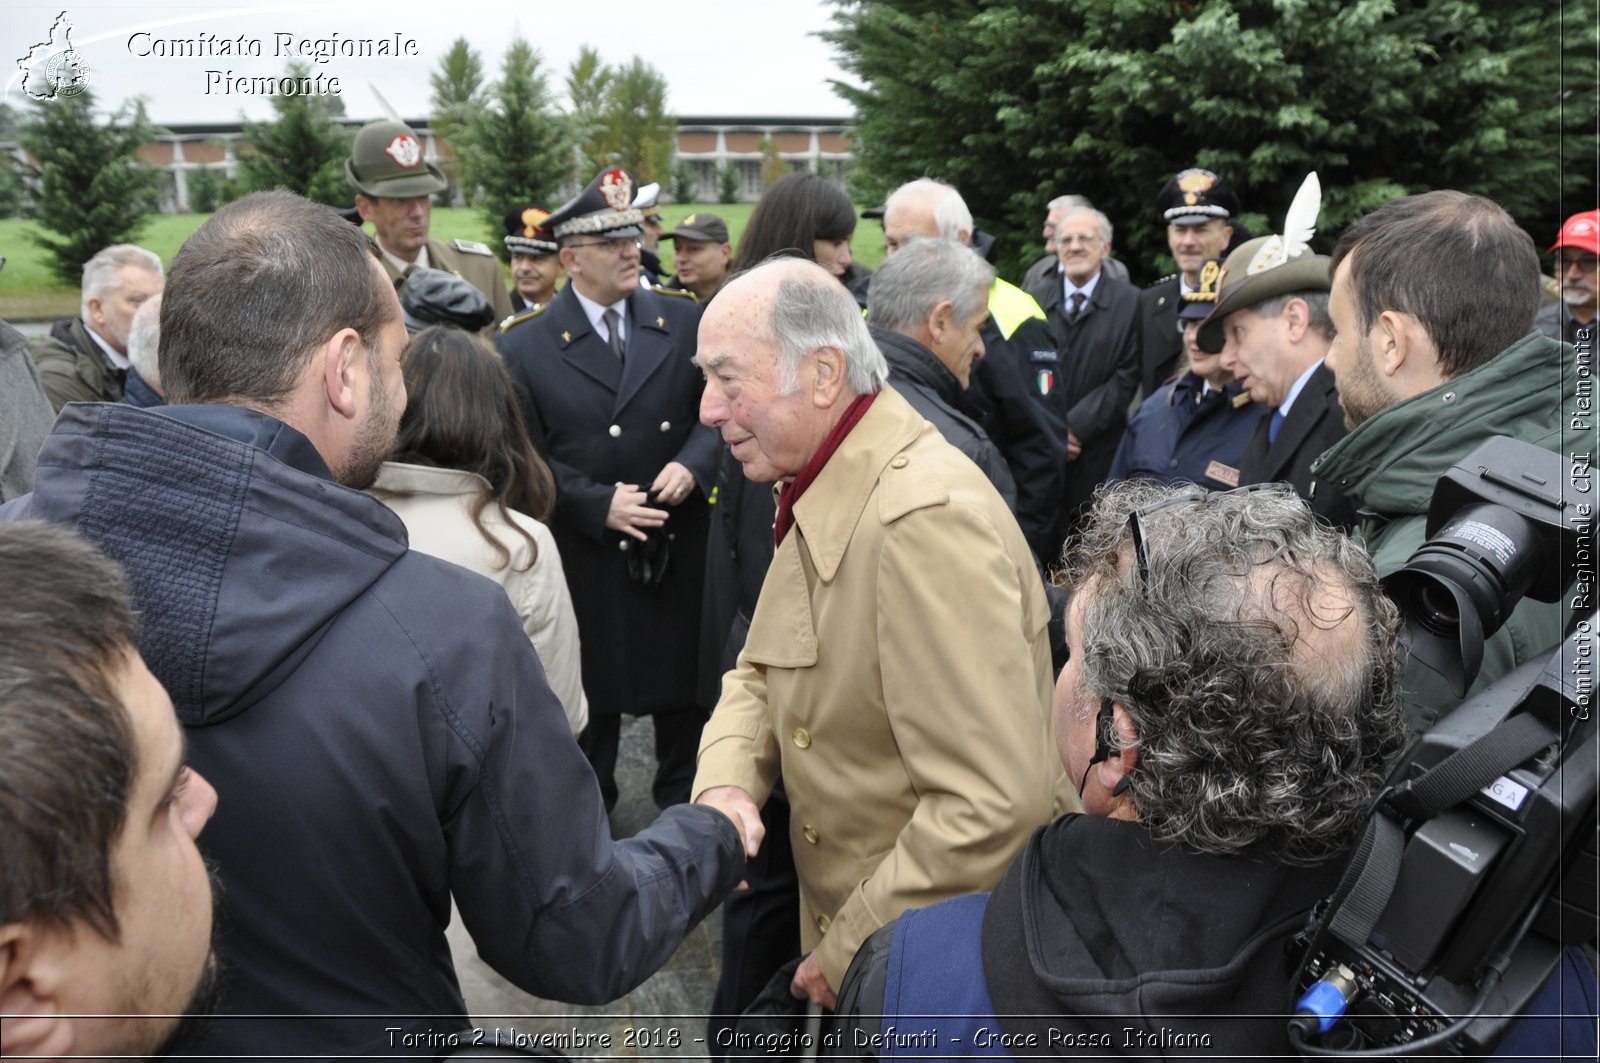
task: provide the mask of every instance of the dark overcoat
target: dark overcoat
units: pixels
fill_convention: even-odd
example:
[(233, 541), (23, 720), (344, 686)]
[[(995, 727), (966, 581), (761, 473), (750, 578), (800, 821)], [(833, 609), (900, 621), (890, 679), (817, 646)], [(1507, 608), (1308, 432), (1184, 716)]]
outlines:
[(1175, 374), (1183, 352), (1182, 336), (1177, 327), (1177, 311), (1181, 302), (1180, 276), (1174, 273), (1139, 291), (1141, 363), (1140, 396), (1149, 397)]
[[(605, 337), (595, 331), (569, 284), (545, 307), (513, 319), (501, 330), (496, 344), (524, 397), (525, 409), (544, 429), (542, 451), (559, 483), (551, 526), (559, 547), (580, 628), (584, 685), (593, 715), (676, 711), (696, 704), (696, 663), (710, 491), (721, 439), (697, 420), (703, 377), (693, 363), (700, 309), (693, 297), (640, 289), (629, 295), (626, 355), (620, 366)], [(646, 490), (670, 461), (680, 462), (695, 476), (696, 490), (669, 511), (670, 563), (658, 587), (630, 579), (628, 560), (638, 541), (604, 526), (616, 483), (633, 483)]]
[(1311, 463), (1346, 435), (1344, 416), (1332, 371), (1322, 363), (1309, 378), (1282, 423), (1275, 441), (1268, 441), (1272, 411), (1266, 412), (1247, 444), (1240, 465), (1240, 485), (1282, 481), (1290, 483), (1315, 512), (1341, 528), (1351, 529), (1356, 523), (1355, 504), (1331, 483), (1313, 478)]

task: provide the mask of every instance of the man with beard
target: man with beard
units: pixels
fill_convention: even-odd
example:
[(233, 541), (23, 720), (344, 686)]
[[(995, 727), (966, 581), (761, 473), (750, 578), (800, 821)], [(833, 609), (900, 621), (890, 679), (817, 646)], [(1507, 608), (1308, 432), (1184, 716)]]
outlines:
[(363, 493), (392, 447), (406, 398), (399, 360), (407, 339), (398, 300), (366, 238), (331, 210), (283, 191), (251, 195), (216, 212), (175, 257), (162, 312), (162, 374), (170, 405), (146, 411), (122, 404), (80, 405), (63, 413), (42, 450), (35, 492), (0, 512), (72, 525), (125, 565), (144, 627), (139, 646), (186, 728), (192, 764), (218, 787), (222, 809), (205, 847), (222, 874), (226, 932), (217, 949), (229, 977), (219, 1016), (198, 1048), (208, 1058), (261, 1053), (317, 1059), (437, 1049), (423, 1033), (461, 1032), (469, 1025), (444, 936), (453, 897), (483, 959), (523, 990), (578, 1004), (614, 1000), (653, 972), (742, 872), (739, 832), (720, 812), (698, 807), (675, 808), (636, 838), (614, 844), (596, 785), (508, 597), (493, 582), (409, 549), (401, 518)]
[(1600, 226), (1600, 210), (1592, 210), (1572, 215), (1567, 219), (1550, 250), (1555, 256), (1556, 275), (1561, 285), (1561, 300), (1540, 309), (1535, 318), (1535, 327), (1546, 335), (1583, 348), (1593, 356), (1596, 311), (1600, 308)]
[(120, 401), (124, 394), (124, 381), (128, 370), (127, 343), (133, 316), (145, 301), (163, 290), (162, 261), (153, 253), (128, 243), (105, 248), (84, 264), (80, 318), (56, 321), (48, 336), (29, 342), (44, 390), (57, 412), (68, 402)]
[[(1592, 419), (1579, 417), (1565, 439), (1568, 411), (1580, 411), (1587, 373), (1579, 373), (1572, 350), (1532, 328), (1539, 297), (1538, 256), (1531, 239), (1496, 202), (1458, 191), (1440, 190), (1393, 200), (1346, 228), (1332, 256), (1329, 308), (1336, 335), (1327, 353), (1350, 432), (1312, 464), (1311, 474), (1345, 492), (1360, 508), (1359, 534), (1384, 577), (1401, 567), (1425, 538), (1428, 511), (1437, 481), (1453, 464), (1489, 437), (1502, 434), (1566, 454), (1579, 471), (1590, 468), (1594, 451)], [(1484, 645), (1481, 669), (1466, 698), (1557, 644), (1574, 605), (1523, 599)], [(1412, 735), (1423, 733), (1461, 701), (1438, 674), (1412, 657), (1407, 666), (1403, 692)]]
[(0, 618), (0, 759), (0, 1011), (0, 1052), (8, 1058), (112, 1056), (144, 1058), (172, 1039), (180, 1014), (204, 1010), (216, 967), (211, 951), (213, 897), (196, 839), (216, 808), (217, 794), (201, 774), (186, 765), (183, 736), (166, 693), (144, 664), (135, 645), (137, 628), (125, 578), (116, 564), (66, 530), (33, 523), (0, 524), (0, 578), (7, 596)]

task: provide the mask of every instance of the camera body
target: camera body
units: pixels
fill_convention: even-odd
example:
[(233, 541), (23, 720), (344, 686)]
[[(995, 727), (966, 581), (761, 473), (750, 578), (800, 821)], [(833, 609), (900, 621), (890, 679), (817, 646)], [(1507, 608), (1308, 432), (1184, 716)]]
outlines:
[[(1600, 615), (1588, 608), (1551, 652), (1529, 661), (1450, 713), (1411, 747), (1377, 800), (1367, 833), (1335, 895), (1318, 907), (1299, 941), (1305, 950), (1291, 993), (1300, 1000), (1290, 1036), (1321, 1035), (1315, 1054), (1377, 1049), (1483, 1054), (1494, 1045), (1572, 945), (1594, 941), (1600, 921), (1595, 898), (1600, 887), (1600, 733), (1593, 709), (1595, 660), (1600, 659)], [(1499, 436), (1478, 447), (1442, 477), (1431, 500), (1427, 541), (1385, 585), (1406, 618), (1410, 650), (1464, 692), (1475, 677), (1483, 646), (1523, 595), (1559, 601), (1593, 547), (1594, 516), (1589, 505), (1563, 491), (1564, 464), (1557, 453)]]

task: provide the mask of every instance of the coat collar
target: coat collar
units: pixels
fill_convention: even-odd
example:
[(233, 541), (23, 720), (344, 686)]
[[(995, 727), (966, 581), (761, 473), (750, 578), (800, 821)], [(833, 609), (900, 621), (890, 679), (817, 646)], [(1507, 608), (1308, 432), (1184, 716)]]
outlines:
[(966, 404), (960, 382), (932, 351), (913, 338), (873, 326), (868, 327), (893, 372), (899, 372), (912, 381), (931, 389), (948, 405), (961, 410)]
[(895, 455), (911, 444), (922, 432), (924, 421), (901, 395), (887, 385), (794, 507), (795, 521), (823, 581), (831, 580), (837, 572), (866, 505), (883, 472)]
[(628, 296), (630, 324), (624, 364), (620, 368), (604, 337), (596, 332), (569, 284), (557, 294), (548, 311), (553, 320), (553, 336), (561, 356), (576, 370), (615, 393), (614, 412), (621, 412), (674, 350), (674, 334), (659, 297), (640, 288)]

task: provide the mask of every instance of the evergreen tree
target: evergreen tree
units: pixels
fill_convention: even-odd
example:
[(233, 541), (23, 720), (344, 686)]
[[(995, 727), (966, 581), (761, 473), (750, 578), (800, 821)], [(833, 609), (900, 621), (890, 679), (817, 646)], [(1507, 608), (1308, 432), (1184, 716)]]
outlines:
[[(458, 37), (441, 59), (438, 71), (430, 75), (432, 116), (431, 125), (435, 134), (446, 142), (452, 154), (440, 160), (440, 166), (453, 188), (462, 185), (462, 159), (471, 152), (470, 135), (470, 117), (482, 104), (484, 68), (481, 56), (469, 46), (465, 37)], [(448, 188), (444, 194), (447, 202), (450, 192)]]
[(738, 168), (734, 163), (728, 162), (719, 167), (717, 171), (718, 201), (723, 204), (732, 204), (737, 202), (742, 182), (741, 176)]
[(791, 171), (787, 162), (781, 158), (777, 145), (769, 139), (764, 138), (757, 144), (757, 150), (761, 153), (760, 178), (763, 189), (769, 187), (779, 179)]
[(103, 125), (94, 117), (92, 91), (33, 103), (20, 129), (20, 143), (37, 163), (38, 193), (33, 218), (44, 230), (31, 230), (28, 236), (47, 250), (51, 272), (64, 283), (75, 287), (81, 282), (83, 266), (95, 253), (112, 244), (132, 241), (158, 203), (160, 172), (140, 162), (137, 152), (152, 136), (141, 101), (122, 107)]
[(667, 110), (667, 82), (662, 74), (638, 56), (628, 64), (614, 69), (608, 81), (604, 116), (617, 164), (629, 170), (640, 185), (668, 179), (676, 142), (676, 122)]
[(570, 67), (564, 83), (569, 103), (568, 126), (575, 148), (578, 174), (586, 179), (615, 161), (612, 133), (606, 117), (607, 103), (613, 72), (602, 62), (599, 52), (591, 46), (584, 44)]
[(218, 172), (205, 166), (189, 172), (187, 180), (189, 210), (198, 213), (210, 213), (216, 210), (220, 202), (222, 189), (222, 178)]
[(678, 203), (689, 203), (695, 201), (699, 184), (699, 174), (694, 164), (687, 161), (680, 161), (673, 167), (671, 189), (673, 200)]
[[(242, 180), (253, 191), (284, 189), (332, 206), (348, 205), (354, 198), (344, 176), (344, 163), (349, 155), (352, 136), (339, 122), (345, 110), (339, 96), (274, 95), (270, 101), (275, 116), (272, 121), (260, 124), (245, 122), (242, 128), (247, 145), (238, 154)], [(289, 64), (284, 77), (298, 80), (312, 76), (307, 63), (296, 61)]]
[[(981, 227), (1002, 237), (1003, 265), (1014, 277), (1032, 256), (1046, 200), (1065, 191), (1087, 195), (1116, 223), (1116, 248), (1148, 280), (1170, 267), (1154, 196), (1177, 169), (1198, 164), (1227, 176), (1246, 206), (1245, 223), (1258, 233), (1277, 225), (1307, 170), (1318, 170), (1325, 195), (1316, 246), (1326, 251), (1342, 227), (1393, 196), (1452, 186), (1498, 200), (1542, 242), (1554, 231), (1562, 209), (1593, 199), (1596, 66), (1593, 5), (1499, 4), (1484, 0), (1232, 0), (1176, 4), (1168, 0), (940, 0), (841, 0), (829, 38), (863, 87), (838, 87), (856, 110), (859, 164), (853, 180), (858, 201), (875, 202), (900, 181), (930, 173), (961, 189)], [(1578, 95), (1562, 99), (1562, 81)]]
[[(475, 112), (469, 125), (472, 151), (465, 159), (467, 184), (478, 192), (480, 210), (491, 232), (501, 232), (506, 212), (527, 201), (551, 203), (569, 177), (571, 157), (562, 121), (555, 117), (545, 76), (539, 68), (539, 55), (521, 38), (512, 41), (504, 57), (500, 78), (490, 87), (485, 104)], [(503, 260), (509, 261), (509, 252), (498, 239), (491, 244)]]
[[(20, 215), (28, 203), (25, 185), (25, 177), (29, 168), (8, 150), (0, 151), (0, 218), (8, 218)], [(18, 135), (17, 118), (16, 113), (10, 105), (0, 102), (0, 142), (15, 142)]]

